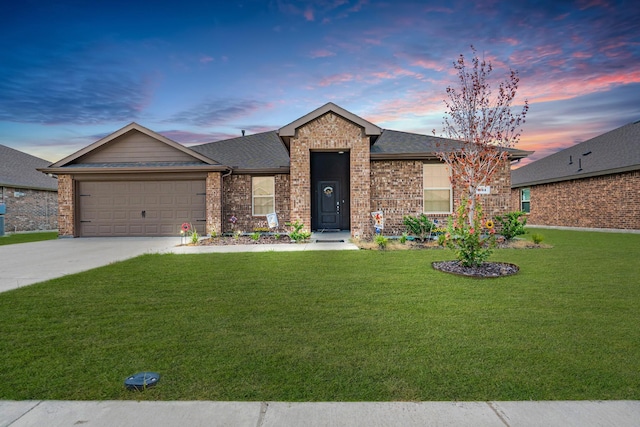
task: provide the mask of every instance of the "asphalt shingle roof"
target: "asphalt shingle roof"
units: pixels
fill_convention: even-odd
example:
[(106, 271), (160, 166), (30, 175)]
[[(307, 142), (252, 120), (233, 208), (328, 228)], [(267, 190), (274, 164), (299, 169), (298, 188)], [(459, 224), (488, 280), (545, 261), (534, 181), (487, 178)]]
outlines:
[(512, 186), (516, 187), (575, 179), (640, 169), (640, 120), (626, 125), (563, 150), (543, 158), (512, 171)]
[(21, 188), (39, 189), (48, 190), (57, 190), (57, 180), (43, 173), (36, 170), (36, 168), (44, 168), (49, 166), (50, 162), (0, 144), (0, 186), (11, 186)]
[(289, 168), (289, 155), (287, 150), (275, 130), (272, 131), (254, 134), (226, 140), (218, 141), (190, 147), (192, 150), (233, 169), (248, 170)]
[(371, 154), (394, 154), (417, 153), (432, 153), (444, 151), (453, 147), (459, 148), (461, 144), (451, 140), (434, 136), (411, 133), (385, 129), (371, 148)]

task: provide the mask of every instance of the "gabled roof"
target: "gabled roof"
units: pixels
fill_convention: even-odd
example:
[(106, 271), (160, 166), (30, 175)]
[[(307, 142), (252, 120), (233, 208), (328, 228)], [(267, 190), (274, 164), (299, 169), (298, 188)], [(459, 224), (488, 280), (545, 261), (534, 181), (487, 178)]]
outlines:
[(340, 116), (363, 128), (365, 135), (376, 137), (382, 133), (382, 129), (368, 121), (346, 110), (331, 102), (329, 102), (315, 110), (298, 119), (279, 129), (277, 133), (283, 140), (287, 147), (289, 146), (289, 139), (295, 136), (297, 129), (306, 124), (330, 112)]
[(289, 165), (289, 154), (275, 130), (261, 133), (239, 137), (231, 139), (218, 141), (190, 147), (195, 151), (230, 167), (235, 171), (243, 172), (258, 171), (288, 171)]
[[(419, 159), (437, 159), (436, 153), (450, 151), (462, 148), (464, 144), (463, 142), (434, 136), (384, 129), (381, 135), (375, 142), (371, 148), (371, 159), (393, 159), (391, 158), (406, 159), (412, 158)], [(506, 149), (509, 153), (509, 158), (513, 160), (526, 157), (531, 152), (515, 149)]]
[(538, 160), (512, 171), (512, 187), (518, 187), (591, 177), (635, 170), (640, 169), (640, 120), (626, 125), (563, 150)]
[(57, 190), (57, 180), (47, 175), (40, 173), (36, 169), (48, 166), (50, 162), (0, 144), (0, 186), (45, 190)]
[(132, 123), (109, 135), (78, 151), (63, 159), (51, 165), (52, 168), (61, 167), (71, 163), (75, 160), (113, 141), (119, 137), (131, 131), (137, 131), (166, 144), (177, 150), (189, 155), (207, 164), (217, 164), (213, 160), (201, 155), (178, 143), (132, 121)]
[[(44, 172), (53, 173), (61, 173), (70, 168), (84, 172), (95, 172), (106, 168), (112, 171), (123, 171), (133, 169), (148, 172), (156, 170), (168, 170), (172, 169), (185, 170), (227, 170), (226, 166), (216, 162), (216, 161), (186, 147), (149, 129), (133, 122), (128, 125), (55, 163), (46, 168), (38, 169)], [(161, 144), (155, 148), (168, 146), (170, 152), (176, 153), (179, 160), (158, 161), (144, 161), (140, 159), (128, 162), (114, 161), (104, 162), (95, 160), (95, 153), (114, 147), (114, 144), (124, 143), (119, 141), (136, 133), (147, 136), (155, 144)]]

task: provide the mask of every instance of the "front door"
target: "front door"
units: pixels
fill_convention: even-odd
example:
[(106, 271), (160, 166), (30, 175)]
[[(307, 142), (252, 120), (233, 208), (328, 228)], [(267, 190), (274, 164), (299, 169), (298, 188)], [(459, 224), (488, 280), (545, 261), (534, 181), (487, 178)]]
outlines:
[(318, 230), (323, 230), (330, 229), (337, 230), (341, 229), (342, 220), (340, 206), (341, 197), (340, 182), (335, 180), (327, 180), (323, 181), (318, 181), (316, 195), (317, 193), (318, 222), (317, 225)]

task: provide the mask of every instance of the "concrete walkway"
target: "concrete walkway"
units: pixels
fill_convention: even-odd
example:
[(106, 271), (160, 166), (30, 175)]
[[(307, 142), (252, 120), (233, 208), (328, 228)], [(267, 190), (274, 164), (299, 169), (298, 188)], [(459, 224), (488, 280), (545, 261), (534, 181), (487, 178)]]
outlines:
[[(535, 426), (581, 427), (585, 426), (640, 427), (640, 401), (460, 402), (324, 402), (317, 403), (176, 401), (172, 402), (100, 401), (0, 401), (0, 427), (49, 426), (181, 426), (249, 426), (253, 427), (324, 426), (492, 426), (500, 427)], [(296, 244), (223, 246), (179, 246), (179, 238), (97, 238), (65, 239), (4, 246), (0, 246), (0, 292), (42, 281), (87, 270), (147, 253), (183, 253), (336, 250), (357, 250), (356, 246), (333, 236), (311, 236), (314, 243)]]
[(208, 426), (269, 427), (322, 427), (326, 426), (365, 427), (379, 426), (394, 427), (464, 426), (483, 427), (529, 427), (533, 426), (556, 427), (640, 427), (640, 401), (558, 401), (536, 402), (360, 402), (350, 403), (332, 402), (310, 403), (262, 402), (220, 402), (198, 401), (159, 402), (113, 401), (90, 402), (80, 401), (0, 401), (0, 426), (22, 427), (39, 426), (77, 426), (100, 427), (123, 426), (176, 426), (185, 427)]

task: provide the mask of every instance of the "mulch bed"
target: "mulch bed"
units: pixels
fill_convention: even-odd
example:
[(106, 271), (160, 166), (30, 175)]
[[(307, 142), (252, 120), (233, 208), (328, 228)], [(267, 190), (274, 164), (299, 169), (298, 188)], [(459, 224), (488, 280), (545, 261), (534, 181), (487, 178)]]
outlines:
[(452, 261), (447, 261), (433, 262), (432, 265), (434, 269), (448, 273), (459, 275), (481, 278), (491, 278), (508, 276), (516, 274), (519, 270), (518, 266), (514, 264), (497, 262), (485, 262), (477, 267), (465, 267), (458, 261), (454, 260)]
[(240, 236), (236, 237), (232, 236), (220, 236), (213, 238), (201, 239), (198, 243), (198, 245), (205, 246), (214, 246), (237, 245), (271, 244), (286, 244), (295, 243), (289, 237), (288, 235), (281, 235), (277, 238), (272, 235), (261, 235), (258, 240), (254, 240), (249, 236)]

